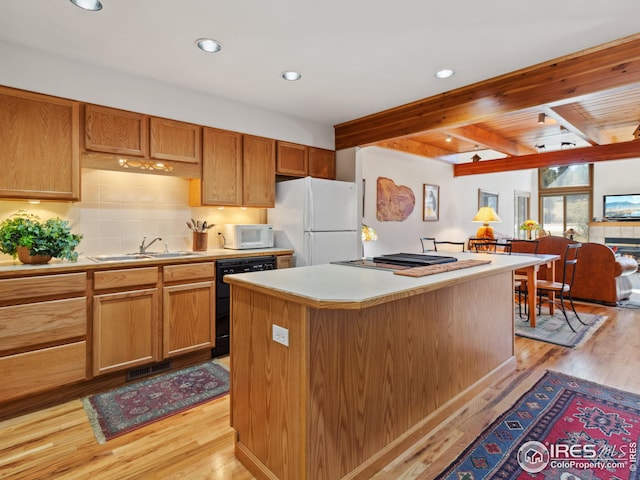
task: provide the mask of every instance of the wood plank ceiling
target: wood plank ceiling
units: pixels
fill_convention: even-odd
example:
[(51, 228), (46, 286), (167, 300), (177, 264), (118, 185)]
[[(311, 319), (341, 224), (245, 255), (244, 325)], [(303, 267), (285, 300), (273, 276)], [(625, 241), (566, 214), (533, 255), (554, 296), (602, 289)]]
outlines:
[[(454, 164), (454, 176), (551, 166), (640, 157), (640, 140), (635, 139), (640, 121), (640, 33), (619, 40), (478, 83), (344, 123), (335, 126), (336, 150), (358, 146), (374, 145), (447, 161)], [(539, 123), (540, 115), (544, 113), (544, 123)], [(473, 161), (473, 155), (478, 155), (481, 160)]]

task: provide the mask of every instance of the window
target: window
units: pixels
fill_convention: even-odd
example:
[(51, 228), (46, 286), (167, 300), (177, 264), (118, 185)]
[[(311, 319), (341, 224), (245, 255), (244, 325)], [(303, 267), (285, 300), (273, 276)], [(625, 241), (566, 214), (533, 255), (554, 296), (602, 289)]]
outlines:
[(528, 219), (530, 218), (530, 192), (524, 192), (514, 191), (514, 197), (515, 201), (514, 208), (515, 215), (514, 216), (514, 238), (526, 239), (526, 230), (520, 230), (520, 226)]
[(577, 233), (573, 239), (580, 241), (588, 241), (588, 234), (589, 220), (592, 215), (592, 201), (593, 169), (591, 163), (565, 166), (544, 168), (539, 170), (539, 207), (542, 227), (552, 235), (563, 236), (568, 229), (573, 228)]

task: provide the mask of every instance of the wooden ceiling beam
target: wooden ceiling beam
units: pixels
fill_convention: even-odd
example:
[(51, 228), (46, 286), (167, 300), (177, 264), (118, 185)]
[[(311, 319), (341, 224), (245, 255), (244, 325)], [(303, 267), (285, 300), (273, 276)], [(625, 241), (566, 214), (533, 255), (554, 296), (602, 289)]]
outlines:
[(556, 120), (560, 124), (576, 135), (592, 145), (600, 145), (613, 143), (613, 139), (609, 136), (603, 133), (579, 113), (570, 103), (566, 105), (560, 105), (550, 108), (545, 109), (545, 113)]
[(383, 142), (375, 145), (384, 148), (391, 149), (426, 157), (438, 157), (455, 154), (451, 151), (410, 139), (397, 139)]
[(472, 125), (447, 130), (447, 133), (453, 136), (491, 149), (509, 155), (516, 156), (537, 153), (536, 149), (522, 145), (482, 128)]
[(580, 164), (640, 157), (640, 140), (633, 141), (564, 150), (501, 159), (459, 164), (454, 165), (454, 176), (460, 176), (501, 172), (576, 164)]
[(358, 146), (368, 145), (429, 130), (456, 127), (477, 123), (494, 116), (556, 102), (564, 103), (591, 94), (640, 83), (640, 33), (626, 38), (468, 86), (334, 126), (336, 150)]

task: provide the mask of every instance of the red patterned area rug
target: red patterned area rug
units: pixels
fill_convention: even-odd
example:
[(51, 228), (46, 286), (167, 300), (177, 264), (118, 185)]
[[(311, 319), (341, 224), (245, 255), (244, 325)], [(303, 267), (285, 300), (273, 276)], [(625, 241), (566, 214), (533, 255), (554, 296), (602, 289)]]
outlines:
[(547, 372), (537, 384), (520, 398), (512, 408), (501, 416), (482, 433), (436, 480), (534, 479), (539, 480), (638, 480), (638, 443), (640, 439), (640, 395), (629, 393), (554, 372)]
[(214, 361), (209, 362), (121, 387), (111, 391), (83, 398), (82, 401), (97, 440), (101, 443), (128, 432), (198, 405), (228, 393), (229, 389), (229, 372), (225, 367)]

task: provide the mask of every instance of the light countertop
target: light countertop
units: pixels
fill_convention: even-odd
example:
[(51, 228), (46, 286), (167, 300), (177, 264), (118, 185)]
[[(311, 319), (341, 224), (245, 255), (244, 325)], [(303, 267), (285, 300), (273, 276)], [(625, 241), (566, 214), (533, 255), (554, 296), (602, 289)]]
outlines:
[(42, 265), (30, 265), (22, 264), (19, 260), (0, 262), (0, 278), (8, 278), (26, 274), (30, 275), (40, 273), (49, 274), (73, 271), (91, 270), (117, 267), (136, 266), (146, 266), (152, 264), (162, 265), (180, 263), (191, 263), (201, 261), (212, 261), (229, 258), (243, 258), (255, 256), (276, 255), (282, 255), (293, 254), (292, 249), (273, 248), (236, 250), (228, 249), (212, 249), (188, 256), (168, 258), (146, 258), (133, 260), (101, 262), (91, 260), (90, 256), (80, 256), (76, 262), (56, 259), (52, 259), (49, 263)]
[(395, 274), (390, 271), (331, 264), (229, 275), (224, 277), (226, 283), (263, 291), (269, 290), (275, 295), (296, 301), (317, 308), (357, 309), (435, 290), (458, 283), (506, 271), (510, 271), (547, 262), (542, 256), (489, 254), (477, 253), (455, 253), (445, 252), (444, 256), (456, 256), (459, 260), (472, 259), (489, 259), (491, 263), (453, 271), (415, 278)]

